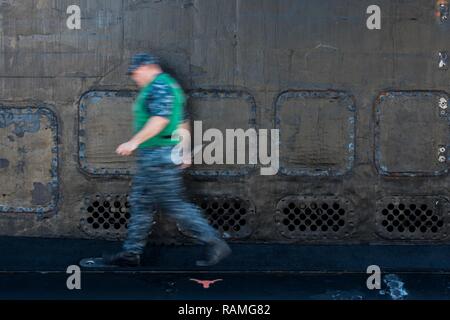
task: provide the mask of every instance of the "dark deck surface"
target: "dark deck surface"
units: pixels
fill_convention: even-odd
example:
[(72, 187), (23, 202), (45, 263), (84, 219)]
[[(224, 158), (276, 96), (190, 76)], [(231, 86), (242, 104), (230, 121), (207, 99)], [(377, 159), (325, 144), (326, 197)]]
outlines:
[[(103, 271), (81, 271), (82, 290), (69, 291), (66, 287), (66, 267), (77, 263), (81, 258), (94, 256), (120, 248), (120, 243), (84, 240), (0, 237), (0, 298), (7, 299), (199, 299), (384, 299), (450, 299), (450, 246), (428, 245), (377, 246), (359, 245), (337, 246), (263, 245), (233, 244), (234, 254), (221, 264), (212, 268), (198, 268), (194, 266), (194, 260), (202, 255), (202, 248), (197, 246), (165, 247), (149, 247), (146, 253), (143, 266), (135, 269), (118, 269)], [(382, 271), (382, 290), (368, 290), (366, 286), (367, 275), (366, 270), (369, 265), (378, 265)], [(205, 280), (224, 279), (205, 289), (190, 278)]]

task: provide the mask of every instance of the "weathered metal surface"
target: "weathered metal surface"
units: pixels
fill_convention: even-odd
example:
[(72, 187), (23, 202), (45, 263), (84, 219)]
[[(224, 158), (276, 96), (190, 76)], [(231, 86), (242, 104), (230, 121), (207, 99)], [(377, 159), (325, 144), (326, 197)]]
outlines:
[(33, 213), (43, 214), (55, 210), (57, 205), (59, 188), (58, 187), (58, 125), (56, 115), (46, 106), (32, 107), (9, 107), (0, 105), (0, 144), (2, 152), (0, 154), (0, 177), (1, 181), (0, 194), (0, 212)]
[(132, 128), (130, 125), (132, 118), (131, 107), (133, 100), (136, 96), (136, 92), (126, 91), (92, 91), (83, 95), (79, 104), (78, 127), (78, 155), (81, 169), (88, 174), (100, 176), (111, 176), (130, 175), (133, 165), (133, 157), (130, 158), (118, 156), (115, 152), (118, 145), (126, 141), (126, 139), (132, 135)]
[[(239, 241), (257, 242), (366, 243), (387, 243), (394, 240), (380, 235), (377, 228), (377, 200), (386, 197), (419, 195), (450, 198), (448, 111), (438, 98), (441, 93), (447, 98), (450, 75), (444, 53), (450, 52), (448, 10), (448, 1), (398, 0), (378, 0), (382, 21), (380, 30), (368, 30), (366, 25), (368, 1), (336, 0), (313, 1), (281, 0), (169, 0), (156, 1), (134, 0), (82, 0), (78, 2), (82, 16), (81, 30), (69, 30), (66, 25), (68, 0), (2, 0), (0, 4), (0, 98), (5, 106), (35, 106), (37, 101), (46, 102), (57, 116), (58, 140), (56, 145), (52, 132), (24, 132), (23, 138), (17, 138), (13, 132), (34, 130), (33, 125), (2, 128), (0, 151), (0, 174), (15, 168), (41, 175), (37, 178), (0, 175), (0, 235), (82, 237), (102, 237), (80, 229), (80, 219), (86, 215), (79, 210), (86, 196), (101, 194), (128, 194), (133, 160), (117, 158), (113, 153), (117, 145), (128, 140), (131, 128), (129, 97), (121, 96), (120, 92), (135, 92), (136, 88), (125, 73), (130, 56), (135, 52), (150, 51), (162, 56), (165, 68), (175, 75), (185, 90), (193, 95), (189, 104), (194, 119), (204, 120), (206, 128), (234, 128), (281, 129), (281, 171), (275, 176), (259, 176), (259, 166), (195, 166), (186, 173), (188, 190), (211, 197), (232, 194), (253, 202), (256, 213), (251, 235)], [(279, 200), (288, 196), (347, 199), (352, 203), (357, 222), (348, 237), (289, 238), (280, 234), (274, 218)], [(39, 145), (33, 139), (40, 139), (45, 148), (33, 148), (33, 163), (39, 163), (41, 170), (18, 160), (19, 148), (11, 148), (11, 139), (23, 139), (25, 146)], [(55, 208), (59, 214), (44, 220), (15, 212), (21, 208), (31, 211)], [(47, 191), (50, 181), (58, 181), (59, 197), (49, 199)], [(381, 103), (380, 92), (399, 93)], [(52, 168), (53, 150), (59, 152), (59, 160)], [(321, 98), (312, 98), (307, 92), (327, 93)], [(340, 98), (328, 103), (328, 96), (337, 92)], [(448, 241), (448, 238), (430, 238), (431, 242)], [(48, 172), (57, 165), (59, 177)], [(2, 192), (18, 184), (17, 192)], [(418, 97), (408, 96), (407, 92), (416, 92)]]
[(81, 30), (70, 30), (65, 23), (68, 17), (66, 13), (68, 7), (73, 4), (70, 0), (42, 1), (35, 3), (25, 0), (15, 1), (5, 0), (0, 2), (2, 50), (2, 59), (0, 59), (0, 77), (5, 78), (67, 78), (100, 77), (117, 67), (121, 62), (121, 58), (117, 53), (123, 50), (123, 41), (118, 41), (123, 35), (122, 9), (123, 5), (122, 1), (97, 1), (83, 0), (76, 3), (83, 9), (83, 21)]

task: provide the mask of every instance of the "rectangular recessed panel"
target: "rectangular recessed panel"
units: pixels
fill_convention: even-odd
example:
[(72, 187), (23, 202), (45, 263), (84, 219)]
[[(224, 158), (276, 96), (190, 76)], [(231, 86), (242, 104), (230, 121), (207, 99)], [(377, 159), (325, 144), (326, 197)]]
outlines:
[(448, 169), (445, 156), (446, 151), (441, 148), (447, 149), (449, 142), (449, 119), (445, 114), (445, 110), (440, 107), (440, 99), (448, 100), (447, 94), (439, 92), (412, 92), (388, 92), (381, 95), (376, 103), (375, 156), (376, 165), (381, 174), (388, 175), (418, 176), (423, 175), (441, 175), (446, 173)]
[(81, 168), (86, 172), (93, 175), (113, 175), (130, 174), (133, 168), (133, 157), (124, 157), (120, 156), (115, 153), (116, 148), (121, 144), (129, 140), (132, 136), (132, 114), (131, 110), (134, 99), (135, 93), (126, 91), (92, 91), (85, 94), (80, 101), (79, 112), (79, 157)]
[(276, 102), (276, 126), (280, 131), (280, 153), (281, 173), (289, 175), (341, 175), (350, 170), (353, 164), (354, 152), (354, 138), (355, 110), (352, 98), (345, 93), (332, 91), (289, 91), (280, 95)]
[[(121, 175), (133, 173), (134, 157), (120, 157), (115, 152), (118, 145), (128, 140), (132, 135), (132, 119), (131, 108), (135, 96), (135, 92), (103, 91), (92, 91), (84, 95), (80, 101), (79, 116), (79, 156), (81, 167), (85, 172), (94, 175)], [(250, 96), (242, 92), (206, 91), (196, 91), (191, 94), (190, 105), (190, 113), (192, 121), (202, 121), (202, 127), (200, 133), (201, 137), (206, 130), (213, 128), (218, 129), (224, 137), (225, 142), (226, 129), (241, 129), (246, 130), (254, 126), (255, 118), (255, 108), (253, 100)], [(205, 163), (193, 166), (189, 173), (196, 175), (244, 174), (252, 165), (226, 165), (226, 151), (223, 155), (224, 164), (210, 165)], [(204, 149), (209, 143), (203, 142)], [(192, 126), (193, 134), (196, 127)], [(245, 148), (248, 152), (248, 143)]]
[(0, 106), (0, 179), (1, 183), (0, 192), (0, 212), (28, 212), (43, 213), (53, 210), (56, 206), (58, 195), (58, 146), (57, 142), (58, 130), (56, 117), (52, 111), (45, 107), (31, 107), (21, 108)]
[[(255, 130), (256, 116), (256, 106), (253, 97), (244, 92), (238, 91), (208, 90), (198, 90), (190, 93), (189, 105), (189, 109), (192, 122), (193, 142), (193, 149), (203, 154), (202, 164), (196, 164), (189, 170), (189, 174), (202, 176), (235, 175), (243, 175), (248, 173), (256, 165), (250, 163), (249, 158), (250, 150), (249, 137), (245, 141), (245, 147), (240, 148), (236, 139), (234, 139), (234, 148), (227, 148), (227, 143), (232, 143), (233, 139), (227, 139), (227, 129), (233, 130), (238, 129), (242, 129), (246, 133), (259, 133)], [(215, 157), (216, 153), (210, 153), (209, 151), (215, 138), (210, 141), (202, 140), (209, 129), (216, 129), (217, 135), (222, 136), (224, 141), (217, 145), (222, 147), (223, 155), (211, 164), (207, 162), (207, 155), (211, 154)], [(238, 153), (241, 154), (245, 151), (245, 160), (243, 164), (239, 164), (237, 158)], [(200, 140), (203, 145), (203, 149), (201, 149), (201, 145), (194, 143), (198, 132), (200, 135)], [(194, 122), (201, 122), (202, 129), (195, 130)], [(227, 161), (227, 157), (230, 157), (231, 161)], [(227, 154), (228, 149), (232, 154)]]
[(377, 232), (381, 237), (394, 240), (414, 240), (441, 239), (447, 237), (447, 228), (449, 209), (449, 203), (445, 198), (430, 196), (396, 196), (392, 197), (384, 197), (377, 202), (377, 209), (376, 220)]

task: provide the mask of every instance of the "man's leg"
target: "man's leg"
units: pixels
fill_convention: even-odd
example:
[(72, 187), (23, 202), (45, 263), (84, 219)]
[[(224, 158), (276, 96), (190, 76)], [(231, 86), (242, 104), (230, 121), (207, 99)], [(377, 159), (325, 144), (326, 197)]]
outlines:
[(209, 266), (217, 263), (231, 253), (231, 250), (226, 243), (221, 237), (217, 230), (210, 225), (198, 207), (187, 201), (180, 168), (173, 166), (168, 166), (161, 170), (161, 184), (164, 186), (158, 194), (158, 201), (164, 213), (170, 215), (184, 227), (191, 231), (195, 238), (206, 244), (210, 245), (209, 256), (208, 260), (202, 261), (197, 261), (197, 265), (202, 266)]
[(152, 194), (149, 182), (150, 178), (143, 175), (138, 175), (134, 177), (130, 195), (130, 220), (128, 224), (128, 233), (123, 245), (123, 251), (130, 252), (139, 255), (143, 253), (148, 240), (148, 236), (154, 222), (155, 204), (154, 198)]
[(148, 182), (153, 180), (145, 169), (138, 165), (137, 172), (133, 178), (130, 196), (130, 220), (128, 224), (128, 230), (126, 238), (123, 245), (123, 251), (112, 255), (104, 255), (104, 260), (106, 264), (121, 266), (136, 266), (140, 265), (140, 259), (147, 243), (149, 233), (154, 223), (154, 217), (155, 205), (154, 198), (151, 187)]
[(176, 199), (174, 198), (161, 202), (161, 207), (163, 208), (164, 212), (170, 215), (184, 227), (190, 231), (196, 239), (204, 243), (209, 243), (221, 238), (217, 231), (213, 227), (209, 225), (207, 219), (202, 214), (198, 207), (181, 197)]

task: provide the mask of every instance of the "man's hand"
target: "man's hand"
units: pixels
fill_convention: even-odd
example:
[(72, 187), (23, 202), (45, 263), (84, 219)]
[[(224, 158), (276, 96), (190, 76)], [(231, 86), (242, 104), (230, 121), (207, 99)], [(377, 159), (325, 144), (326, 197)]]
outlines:
[(136, 142), (130, 141), (127, 142), (122, 144), (116, 149), (116, 153), (122, 156), (129, 156), (137, 149), (139, 145)]

